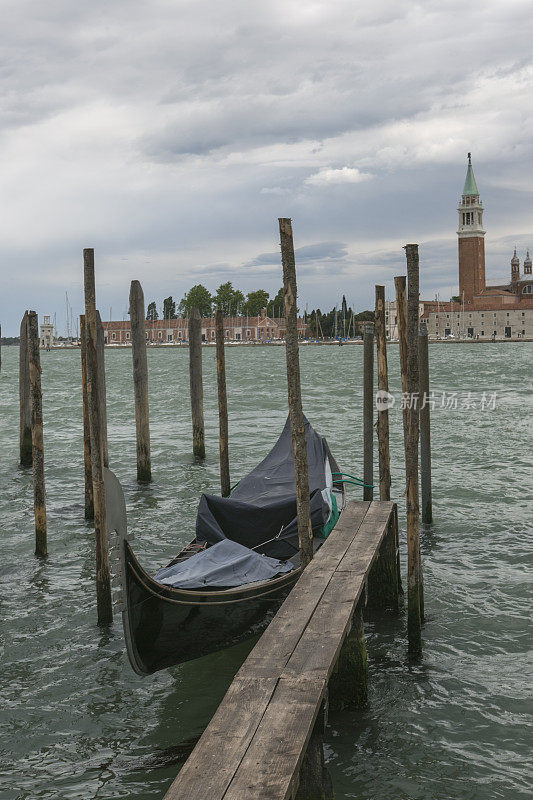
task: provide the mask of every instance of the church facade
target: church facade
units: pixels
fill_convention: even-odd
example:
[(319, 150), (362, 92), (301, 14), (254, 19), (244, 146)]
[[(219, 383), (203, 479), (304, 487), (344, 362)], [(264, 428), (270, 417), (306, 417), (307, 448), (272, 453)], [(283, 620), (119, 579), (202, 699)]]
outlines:
[[(457, 233), (458, 243), (459, 294), (458, 302), (420, 301), (420, 318), (427, 326), (430, 338), (511, 339), (533, 339), (533, 287), (532, 260), (528, 249), (521, 268), (520, 259), (516, 248), (510, 262), (510, 279), (507, 283), (487, 286), (485, 275), (485, 231), (483, 221), (484, 208), (479, 194), (469, 152), (466, 178), (458, 208), (459, 220)], [(389, 303), (388, 308), (388, 335), (393, 339), (396, 317), (395, 304)]]

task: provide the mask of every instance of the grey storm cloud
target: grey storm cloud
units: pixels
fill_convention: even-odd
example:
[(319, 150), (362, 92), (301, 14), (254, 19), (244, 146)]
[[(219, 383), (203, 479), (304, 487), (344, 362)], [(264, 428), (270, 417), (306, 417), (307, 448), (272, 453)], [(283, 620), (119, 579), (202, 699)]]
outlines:
[(34, 306), (42, 313), (60, 312), (66, 290), (82, 312), (81, 250), (85, 246), (95, 246), (99, 300), (104, 308), (126, 306), (130, 279), (141, 279), (147, 297), (179, 296), (197, 281), (214, 286), (229, 279), (247, 292), (259, 286), (277, 292), (281, 278), (277, 217), (293, 217), (300, 298), (332, 307), (345, 287), (360, 307), (373, 304), (373, 282), (384, 281), (390, 293), (394, 274), (404, 268), (402, 244), (419, 240), (423, 255), (421, 289), (433, 294), (457, 283), (456, 204), (464, 176), (466, 151), (473, 151), (476, 175), (486, 210), (488, 274), (495, 277), (508, 272), (507, 246), (533, 247), (533, 189), (525, 164), (533, 162), (532, 59), (529, 37), (530, 3), (487, 0), (481, 8), (456, 1), (375, 0), (372, 4), (299, 0), (206, 0), (202, 3), (137, 0), (48, 0), (8, 0), (3, 4), (0, 127), (1, 269), (0, 321), (5, 334), (16, 332), (24, 308)]

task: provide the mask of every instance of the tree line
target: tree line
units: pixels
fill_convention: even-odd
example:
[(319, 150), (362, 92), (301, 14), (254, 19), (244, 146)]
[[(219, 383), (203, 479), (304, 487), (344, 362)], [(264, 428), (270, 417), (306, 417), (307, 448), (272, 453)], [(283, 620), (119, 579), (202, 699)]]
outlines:
[[(199, 284), (191, 288), (177, 305), (171, 295), (163, 301), (162, 319), (172, 319), (187, 317), (193, 308), (197, 307), (202, 317), (211, 317), (217, 309), (221, 309), (225, 317), (242, 316), (258, 316), (262, 309), (266, 309), (267, 317), (278, 318), (284, 316), (284, 296), (282, 287), (272, 299), (268, 292), (260, 289), (250, 292), (245, 296), (240, 290), (233, 287), (232, 282), (225, 282), (212, 295), (205, 286)], [(311, 333), (314, 338), (345, 338), (362, 334), (362, 323), (374, 320), (374, 311), (364, 311), (356, 314), (352, 308), (347, 306), (346, 300), (343, 295), (342, 305), (323, 313), (319, 308), (303, 314), (305, 322), (309, 324)], [(155, 301), (151, 301), (147, 308), (147, 320), (154, 321), (160, 318)]]
[[(187, 317), (193, 308), (197, 307), (202, 317), (211, 317), (217, 309), (221, 309), (225, 317), (236, 316), (257, 316), (264, 307), (269, 317), (283, 317), (284, 300), (282, 287), (272, 299), (268, 292), (261, 289), (249, 292), (246, 296), (229, 281), (220, 285), (214, 294), (201, 284), (192, 287), (177, 305), (171, 296), (163, 300), (162, 319), (175, 319), (179, 317)], [(148, 303), (147, 312), (147, 320), (154, 321), (160, 318), (155, 301)]]

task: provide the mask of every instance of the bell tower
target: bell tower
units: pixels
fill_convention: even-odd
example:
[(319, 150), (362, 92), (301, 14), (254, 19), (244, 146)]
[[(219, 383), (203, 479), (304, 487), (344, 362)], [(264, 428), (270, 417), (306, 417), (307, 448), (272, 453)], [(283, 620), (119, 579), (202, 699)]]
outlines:
[(465, 303), (471, 303), (474, 295), (481, 293), (486, 287), (485, 280), (485, 260), (483, 218), (483, 205), (480, 200), (471, 161), (471, 153), (468, 153), (468, 162), (467, 173), (460, 203), (458, 209), (459, 214), (458, 241), (459, 267), (459, 291), (462, 299), (463, 295)]

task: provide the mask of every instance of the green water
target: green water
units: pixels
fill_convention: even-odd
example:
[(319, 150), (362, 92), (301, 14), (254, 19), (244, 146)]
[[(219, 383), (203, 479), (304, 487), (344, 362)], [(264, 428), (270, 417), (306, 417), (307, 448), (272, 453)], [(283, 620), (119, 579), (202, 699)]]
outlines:
[[(453, 800), (515, 799), (528, 796), (530, 772), (526, 717), (531, 674), (528, 666), (531, 544), (531, 370), (532, 344), (429, 346), (433, 389), (473, 394), (465, 408), (435, 408), (432, 417), (435, 525), (422, 532), (427, 617), (422, 662), (414, 666), (407, 663), (405, 615), (369, 623), (370, 703), (368, 711), (331, 715), (325, 750), (338, 798)], [(248, 645), (142, 679), (131, 671), (125, 655), (120, 620), (104, 631), (95, 625), (93, 532), (83, 519), (83, 458), (79, 351), (42, 353), (49, 557), (43, 562), (33, 556), (32, 475), (18, 468), (18, 348), (4, 348), (0, 387), (0, 575), (2, 668), (0, 675), (0, 795), (3, 800), (117, 798), (160, 799), (249, 651)], [(200, 492), (218, 490), (215, 350), (203, 349), (207, 458), (202, 465), (192, 459), (186, 349), (149, 350), (153, 485), (142, 489), (135, 483), (135, 435), (130, 350), (106, 350), (110, 464), (125, 487), (130, 528), (136, 532), (135, 550), (144, 565), (155, 570), (191, 538)], [(285, 420), (287, 409), (284, 348), (228, 348), (227, 365), (232, 483), (253, 467), (271, 448)], [(362, 473), (362, 347), (302, 347), (301, 362), (305, 410), (313, 425), (325, 436), (344, 471)], [(401, 411), (397, 404), (391, 412), (392, 491), (404, 523)], [(399, 392), (397, 347), (389, 347), (391, 390)], [(482, 394), (497, 391), (496, 408), (480, 409)], [(405, 575), (405, 534), (402, 530), (402, 568)]]

